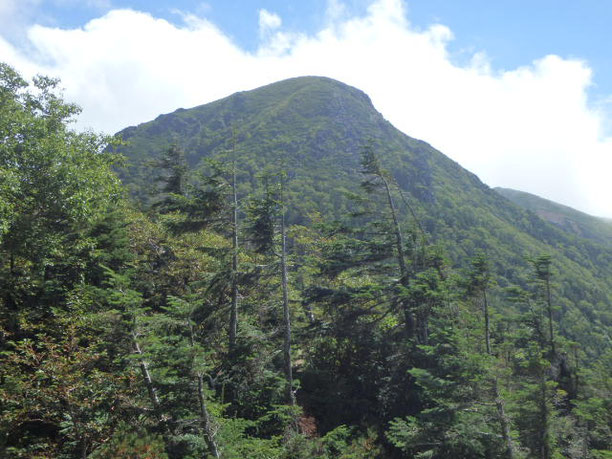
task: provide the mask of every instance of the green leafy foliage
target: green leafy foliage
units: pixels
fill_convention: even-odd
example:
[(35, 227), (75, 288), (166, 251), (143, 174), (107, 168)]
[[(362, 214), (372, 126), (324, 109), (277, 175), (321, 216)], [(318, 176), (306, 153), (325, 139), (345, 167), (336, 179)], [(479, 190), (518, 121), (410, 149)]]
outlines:
[[(213, 103), (160, 116), (155, 120), (125, 129), (119, 134), (129, 144), (120, 148), (127, 158), (127, 166), (118, 172), (136, 197), (146, 203), (145, 188), (156, 172), (147, 166), (167, 149), (169, 139), (179, 139), (190, 168), (196, 168), (206, 159), (225, 155), (231, 149), (241, 171), (239, 187), (243, 196), (253, 191), (259, 174), (268, 167), (282, 165), (289, 173), (291, 185), (287, 191), (288, 223), (310, 226), (309, 215), (319, 214), (329, 222), (356, 211), (353, 196), (361, 195), (362, 150), (366, 144), (376, 155), (377, 168), (389, 175), (398, 186), (395, 200), (401, 227), (418, 235), (426, 230), (431, 240), (443, 247), (452, 267), (467, 267), (469, 258), (481, 251), (487, 253), (499, 284), (503, 287), (515, 284), (526, 285), (525, 258), (541, 253), (549, 253), (553, 259), (553, 266), (559, 273), (558, 305), (564, 314), (571, 314), (574, 320), (561, 322), (562, 332), (572, 340), (585, 343), (579, 324), (588, 323), (591, 330), (587, 354), (594, 358), (605, 346), (612, 287), (612, 251), (608, 247), (571, 235), (513, 204), (426, 143), (411, 138), (394, 129), (373, 107), (367, 96), (358, 90), (326, 78), (302, 77), (287, 80), (248, 92), (239, 93)], [(373, 206), (384, 210), (384, 201), (374, 200)], [(415, 215), (421, 227), (415, 227)]]
[[(69, 130), (68, 122), (78, 111), (56, 94), (54, 79), (36, 78), (33, 89), (8, 66), (0, 68), (0, 457), (280, 458), (476, 458), (480, 457), (597, 458), (610, 456), (611, 365), (609, 341), (610, 253), (587, 241), (572, 238), (501, 199), (466, 172), (427, 145), (399, 134), (375, 112), (365, 94), (328, 79), (299, 78), (170, 115), (123, 133), (130, 138), (128, 167), (120, 171), (137, 197), (154, 204), (140, 211), (126, 197), (111, 167), (115, 156), (103, 151), (109, 138)], [(164, 185), (151, 196), (141, 184), (160, 176)], [(205, 155), (199, 171), (190, 171)]]

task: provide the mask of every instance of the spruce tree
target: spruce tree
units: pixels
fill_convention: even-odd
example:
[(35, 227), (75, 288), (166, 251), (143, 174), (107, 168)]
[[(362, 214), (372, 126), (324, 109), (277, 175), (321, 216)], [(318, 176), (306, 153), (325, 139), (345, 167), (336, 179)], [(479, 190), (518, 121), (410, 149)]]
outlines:
[(277, 259), (274, 264), (278, 266), (277, 271), (280, 277), (283, 324), (283, 343), (282, 347), (286, 382), (286, 402), (293, 407), (296, 403), (293, 379), (293, 371), (291, 347), (292, 340), (291, 321), (291, 312), (289, 304), (289, 293), (286, 215), (286, 175), (284, 171), (275, 176), (267, 176), (263, 177), (264, 185), (263, 196), (251, 200), (248, 211), (248, 230), (253, 247), (256, 252), (269, 255)]

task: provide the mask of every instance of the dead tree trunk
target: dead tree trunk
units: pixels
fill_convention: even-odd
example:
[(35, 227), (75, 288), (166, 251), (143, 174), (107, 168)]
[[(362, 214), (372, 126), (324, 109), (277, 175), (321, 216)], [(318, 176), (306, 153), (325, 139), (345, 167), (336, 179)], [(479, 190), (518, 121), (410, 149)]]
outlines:
[[(510, 423), (505, 412), (504, 402), (499, 391), (498, 382), (498, 377), (493, 377), (493, 394), (503, 439), (506, 446), (506, 457), (509, 459), (514, 459), (514, 448), (510, 431)], [(488, 303), (486, 285), (484, 285), (482, 289), (483, 299), (483, 304), (485, 327), (485, 342), (487, 354), (493, 356), (490, 338), (490, 324), (489, 307)]]
[(285, 216), (284, 189), (284, 185), (281, 179), (281, 191), (280, 196), (281, 206), (281, 216), (280, 221), (281, 225), (281, 271), (282, 293), (284, 328), (284, 336), (283, 351), (285, 363), (285, 371), (287, 382), (287, 400), (290, 405), (294, 406), (296, 402), (293, 386), (292, 360), (291, 355), (291, 321), (289, 303), (289, 293), (287, 263), (286, 230)]
[[(203, 375), (200, 371), (196, 371), (197, 385), (197, 391), (200, 415), (200, 424), (204, 434), (206, 443), (212, 455), (216, 458), (220, 457), (219, 449), (215, 439), (216, 432), (214, 424), (206, 405), (206, 398), (204, 390), (204, 382)], [(193, 326), (190, 322), (189, 324), (190, 338), (190, 342), (192, 349), (195, 345), (195, 342)]]
[(134, 351), (139, 357), (139, 365), (143, 379), (145, 383), (151, 404), (152, 404), (154, 411), (159, 420), (163, 423), (163, 418), (161, 414), (160, 403), (148, 366), (148, 364), (145, 359), (139, 344), (135, 333), (132, 334)]
[(230, 313), (229, 336), (229, 347), (230, 355), (232, 355), (236, 345), (238, 317), (238, 295), (239, 297), (238, 287), (238, 206), (236, 184), (236, 165), (234, 160), (232, 172), (232, 268), (231, 291), (231, 306)]

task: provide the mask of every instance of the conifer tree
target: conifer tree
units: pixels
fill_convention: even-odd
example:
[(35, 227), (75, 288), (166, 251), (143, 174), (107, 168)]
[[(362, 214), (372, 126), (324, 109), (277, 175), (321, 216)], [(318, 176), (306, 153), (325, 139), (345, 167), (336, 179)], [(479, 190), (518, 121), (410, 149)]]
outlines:
[[(486, 354), (491, 357), (495, 356), (491, 342), (491, 327), (490, 308), (488, 296), (488, 289), (492, 281), (489, 261), (484, 253), (480, 253), (471, 259), (471, 268), (468, 281), (468, 291), (475, 297), (481, 301), (484, 321), (484, 337)], [(512, 459), (515, 455), (515, 449), (510, 431), (510, 421), (506, 413), (505, 406), (505, 402), (501, 395), (499, 388), (498, 377), (494, 374), (492, 377), (492, 389), (494, 402), (496, 406), (501, 431), (505, 445), (505, 454), (507, 458)]]
[(551, 341), (546, 336), (544, 321), (545, 323), (546, 308), (541, 308), (540, 278), (536, 270), (533, 275), (536, 286), (536, 292), (523, 291), (520, 287), (509, 288), (510, 300), (523, 308), (513, 335), (515, 350), (513, 357), (514, 375), (519, 384), (512, 394), (515, 413), (514, 418), (519, 431), (520, 444), (529, 449), (532, 455), (541, 459), (551, 459), (557, 452), (557, 440), (556, 423), (558, 415), (557, 406), (562, 395), (553, 376)]
[(161, 194), (161, 199), (157, 201), (154, 205), (160, 212), (164, 213), (179, 210), (178, 206), (181, 198), (185, 195), (187, 180), (187, 168), (184, 151), (175, 143), (167, 149), (165, 153), (155, 165), (162, 170), (157, 179), (161, 184), (159, 191)]
[[(292, 406), (296, 404), (293, 379), (293, 371), (291, 349), (292, 338), (291, 323), (291, 313), (289, 303), (289, 291), (287, 249), (286, 207), (286, 173), (282, 172), (275, 177), (266, 176), (263, 178), (264, 184), (263, 197), (252, 200), (248, 210), (249, 223), (248, 228), (252, 243), (256, 252), (271, 255), (278, 259), (278, 271), (280, 279), (283, 316), (283, 343), (284, 371), (287, 385), (286, 392), (287, 403)], [(277, 183), (270, 183), (270, 179), (276, 179)]]
[[(188, 221), (192, 222), (192, 226), (198, 227), (198, 222), (201, 227), (209, 227), (229, 236), (231, 240), (231, 266), (229, 270), (230, 307), (228, 333), (228, 348), (231, 356), (236, 350), (239, 315), (239, 286), (240, 280), (239, 263), (240, 247), (239, 243), (240, 227), (236, 155), (235, 137), (231, 152), (231, 163), (227, 164), (221, 160), (210, 160), (206, 162), (206, 170), (199, 175), (200, 183), (194, 187), (193, 197), (186, 206)], [(229, 225), (230, 230), (226, 231)]]
[[(394, 192), (404, 198), (390, 173), (383, 168), (374, 150), (373, 142), (371, 141), (362, 148), (361, 171), (365, 178), (361, 185), (368, 194), (374, 194), (378, 189), (382, 191), (388, 212), (389, 222), (393, 236), (397, 262), (400, 278), (400, 284), (405, 292), (409, 291), (411, 282), (420, 270), (425, 268), (422, 264), (424, 257), (423, 250), (417, 252), (416, 236), (412, 238), (413, 246), (410, 268), (407, 263), (407, 253), (403, 233), (400, 222), (400, 218), (394, 196)], [(427, 306), (423, 303), (419, 304), (420, 300), (409, 295), (403, 298), (400, 302), (404, 315), (404, 319), (407, 335), (422, 344), (426, 344), (428, 333), (428, 319), (429, 311)], [(409, 207), (416, 226), (421, 228), (413, 209)], [(425, 237), (421, 229), (420, 237)]]
[(556, 350), (554, 332), (553, 308), (552, 304), (551, 287), (551, 257), (545, 254), (537, 257), (531, 261), (534, 270), (535, 280), (539, 291), (538, 294), (544, 304), (548, 321), (549, 342), (550, 350), (550, 358), (555, 359)]

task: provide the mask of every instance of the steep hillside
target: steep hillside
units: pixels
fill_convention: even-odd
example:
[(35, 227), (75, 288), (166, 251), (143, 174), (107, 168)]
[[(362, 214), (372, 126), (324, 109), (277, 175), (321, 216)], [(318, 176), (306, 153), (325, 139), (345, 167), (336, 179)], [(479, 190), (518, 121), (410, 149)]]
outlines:
[[(361, 92), (329, 80), (308, 78), (287, 81), (193, 110), (182, 111), (128, 131), (133, 141), (126, 149), (132, 167), (121, 172), (136, 194), (152, 204), (139, 211), (112, 169), (119, 156), (98, 150), (107, 137), (71, 131), (67, 116), (77, 108), (63, 102), (55, 81), (41, 77), (30, 88), (12, 68), (0, 63), (0, 372), (0, 458), (139, 457), (178, 459), (189, 457), (326, 459), (475, 458), (603, 458), (612, 452), (612, 351), (610, 337), (610, 250), (556, 228), (484, 186), (478, 179), (427, 145), (404, 136), (384, 121)], [(192, 166), (203, 161), (203, 168), (190, 175), (178, 143), (190, 148)], [(537, 255), (526, 263), (521, 255)]]
[(557, 203), (526, 192), (512, 189), (498, 187), (494, 189), (503, 196), (518, 205), (524, 208), (534, 212), (543, 219), (559, 227), (565, 231), (583, 238), (587, 238), (610, 247), (612, 246), (612, 221), (602, 218), (595, 217)]
[[(190, 109), (180, 109), (119, 133), (129, 144), (122, 149), (129, 163), (120, 175), (132, 188), (134, 195), (145, 202), (153, 179), (158, 173), (150, 164), (175, 141), (185, 150), (189, 163), (195, 168), (202, 159), (229, 150), (235, 141), (243, 193), (254, 183), (256, 173), (266, 167), (285, 167), (289, 172), (293, 222), (307, 223), (310, 212), (318, 211), (325, 215), (338, 217), (344, 214), (350, 205), (344, 191), (359, 191), (359, 163), (361, 147), (371, 139), (385, 167), (390, 170), (418, 215), (424, 228), (446, 247), (453, 262), (458, 265), (479, 250), (484, 250), (492, 260), (501, 286), (524, 279), (525, 258), (545, 252), (552, 254), (557, 273), (556, 300), (564, 314), (571, 310), (576, 319), (560, 324), (567, 336), (574, 337), (573, 327), (589, 325), (602, 343), (607, 340), (606, 333), (601, 327), (612, 300), (612, 249), (573, 236), (512, 203), (480, 181), (477, 177), (424, 142), (409, 137), (396, 129), (377, 112), (363, 92), (334, 80), (318, 77), (302, 77), (283, 81)], [(409, 212), (403, 207), (402, 211), (408, 221)]]

